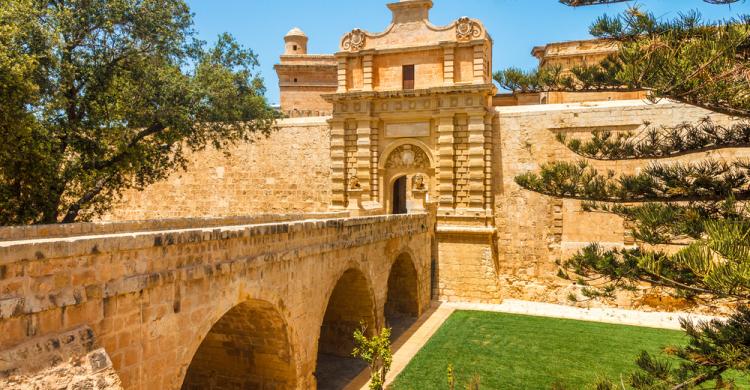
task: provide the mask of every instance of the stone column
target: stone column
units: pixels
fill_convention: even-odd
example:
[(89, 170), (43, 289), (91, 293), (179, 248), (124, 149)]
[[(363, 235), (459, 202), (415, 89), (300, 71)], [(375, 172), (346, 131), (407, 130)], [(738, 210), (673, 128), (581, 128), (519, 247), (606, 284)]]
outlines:
[(454, 130), (454, 120), (453, 116), (444, 116), (437, 119), (438, 123), (437, 160), (437, 168), (436, 172), (437, 182), (437, 190), (439, 213), (445, 215), (446, 213), (453, 214), (454, 208), (454, 148), (453, 144), (454, 140), (453, 134)]
[(449, 86), (454, 84), (454, 56), (455, 48), (452, 46), (444, 46), (444, 85)]
[(363, 91), (373, 91), (373, 55), (365, 55), (363, 58)]
[(346, 158), (345, 151), (345, 120), (329, 120), (331, 130), (330, 143), (331, 162), (332, 170), (331, 177), (332, 185), (331, 208), (339, 210), (346, 208), (346, 175), (345, 162)]
[(485, 203), (485, 180), (486, 158), (485, 132), (486, 128), (485, 123), (486, 112), (470, 113), (468, 120), (468, 138), (467, 142), (468, 146), (468, 155), (469, 180), (468, 184), (469, 196), (468, 207), (472, 214), (480, 212), (484, 215)]
[(356, 161), (356, 175), (362, 188), (362, 200), (367, 201), (371, 200), (371, 147), (372, 143), (371, 136), (372, 129), (370, 119), (365, 119), (357, 121), (357, 128), (356, 132), (357, 138), (356, 142), (357, 146)]

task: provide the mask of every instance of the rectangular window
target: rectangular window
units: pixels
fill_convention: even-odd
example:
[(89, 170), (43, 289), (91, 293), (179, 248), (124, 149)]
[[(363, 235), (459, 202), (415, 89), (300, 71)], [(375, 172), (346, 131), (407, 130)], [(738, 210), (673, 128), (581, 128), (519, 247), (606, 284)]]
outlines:
[(404, 65), (402, 69), (403, 75), (403, 90), (410, 90), (414, 89), (415, 77), (415, 69), (414, 65)]

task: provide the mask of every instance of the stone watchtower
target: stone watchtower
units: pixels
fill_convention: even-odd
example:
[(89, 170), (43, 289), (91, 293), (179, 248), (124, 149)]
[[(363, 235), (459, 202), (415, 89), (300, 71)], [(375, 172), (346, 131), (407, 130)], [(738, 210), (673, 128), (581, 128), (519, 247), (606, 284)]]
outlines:
[(284, 38), (285, 44), (285, 50), (284, 55), (296, 55), (300, 54), (304, 55), (307, 54), (307, 46), (308, 38), (306, 34), (300, 29), (298, 27), (294, 27), (286, 34)]
[(331, 115), (332, 106), (321, 97), (322, 94), (335, 92), (337, 87), (336, 77), (337, 73), (336, 61), (333, 55), (313, 54), (308, 54), (308, 37), (301, 29), (294, 27), (284, 37), (284, 53), (280, 57), (280, 63), (274, 66), (279, 78), (280, 96), (280, 104), (282, 112), (291, 117)]

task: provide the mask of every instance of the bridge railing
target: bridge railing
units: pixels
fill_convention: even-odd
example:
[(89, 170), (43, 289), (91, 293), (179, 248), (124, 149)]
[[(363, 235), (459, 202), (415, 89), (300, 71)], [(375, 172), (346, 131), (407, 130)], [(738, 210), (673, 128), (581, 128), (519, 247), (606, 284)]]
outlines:
[(240, 216), (220, 217), (201, 217), (143, 220), (103, 222), (90, 222), (65, 224), (18, 226), (0, 227), (0, 241), (8, 241), (25, 240), (39, 238), (49, 238), (109, 234), (129, 232), (135, 232), (167, 230), (257, 224), (317, 219), (345, 218), (350, 215), (347, 211), (341, 212), (292, 213), (276, 214), (260, 214)]
[[(325, 252), (378, 241), (424, 233), (434, 229), (434, 213), (323, 219), (310, 219), (249, 224), (243, 225), (199, 226), (181, 229), (122, 231), (125, 225), (119, 225), (120, 231), (104, 234), (82, 234), (65, 237), (50, 237), (0, 241), (0, 323), (5, 319), (85, 302), (91, 293), (93, 298), (98, 298), (141, 290), (170, 279), (179, 272), (186, 278), (199, 278), (213, 272), (226, 272), (236, 256), (240, 264), (252, 258), (272, 261), (311, 252)], [(175, 269), (164, 259), (165, 253), (175, 254), (172, 248), (189, 248), (193, 250), (226, 251), (226, 255), (197, 257)], [(176, 223), (169, 226), (183, 226)], [(235, 222), (240, 220), (224, 219)]]

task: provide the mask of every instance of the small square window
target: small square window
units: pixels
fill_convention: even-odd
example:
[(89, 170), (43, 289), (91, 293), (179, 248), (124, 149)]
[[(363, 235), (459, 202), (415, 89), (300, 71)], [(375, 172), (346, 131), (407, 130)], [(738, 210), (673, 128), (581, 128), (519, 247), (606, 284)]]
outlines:
[(296, 78), (294, 78), (294, 82), (297, 83), (298, 79)]
[(293, 51), (297, 51), (298, 48), (297, 45), (293, 45)]

